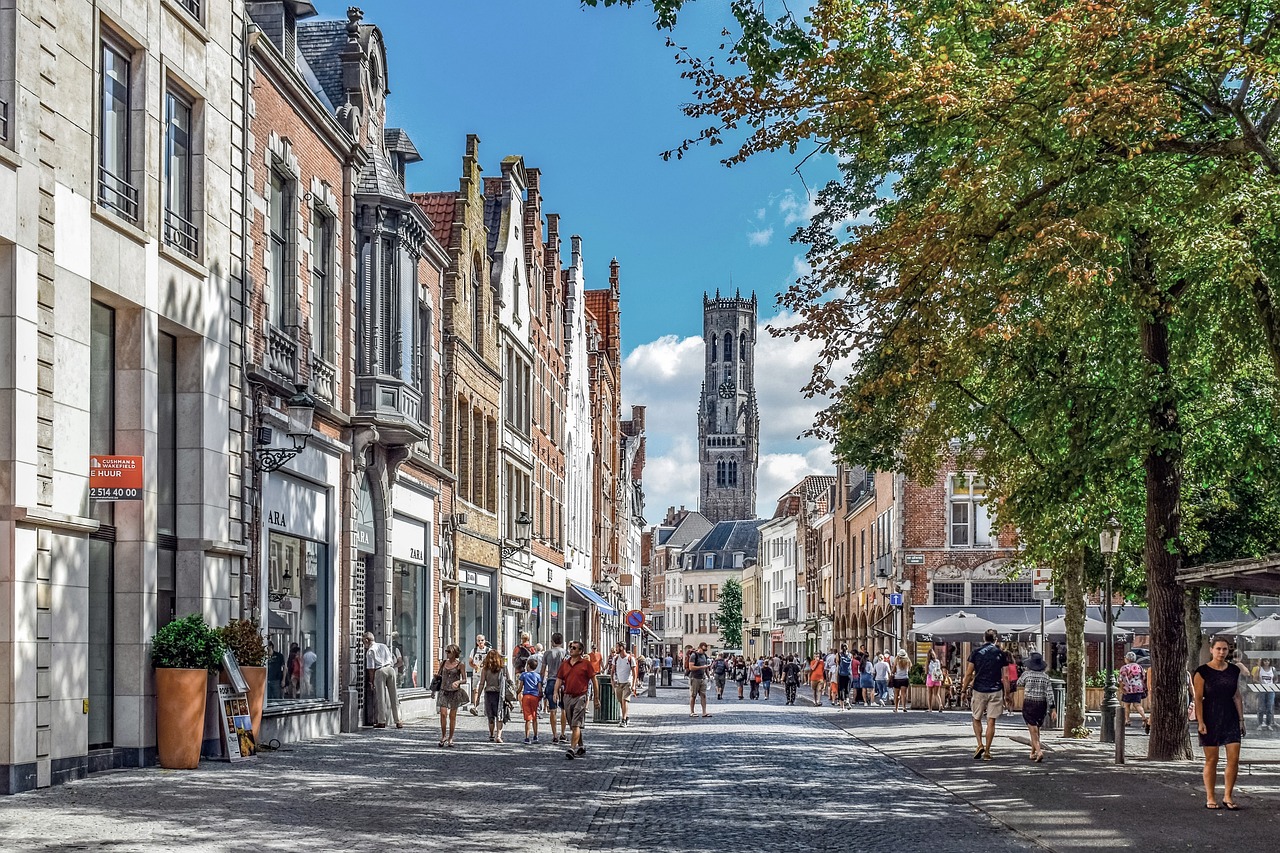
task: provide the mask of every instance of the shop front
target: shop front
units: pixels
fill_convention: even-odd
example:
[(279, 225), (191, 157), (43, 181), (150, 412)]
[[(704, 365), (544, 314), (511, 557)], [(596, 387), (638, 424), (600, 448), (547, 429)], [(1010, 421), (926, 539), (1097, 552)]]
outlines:
[(259, 587), (260, 622), (266, 625), (270, 651), (267, 667), (266, 707), (263, 723), (263, 737), (289, 740), (335, 733), (339, 724), (335, 698), (334, 583), (334, 549), (329, 541), (331, 497), (326, 486), (278, 470), (267, 477), (263, 492), (263, 556)]
[(459, 644), (465, 652), (474, 646), (476, 635), (484, 634), (490, 644), (496, 646), (501, 639), (496, 632), (497, 622), (495, 575), (492, 569), (463, 561), (459, 563), (458, 580), (458, 608), (457, 617)]
[(402, 497), (403, 490), (397, 486), (394, 497), (396, 510), (391, 523), (391, 623), (390, 646), (397, 657), (398, 693), (404, 713), (430, 712), (428, 687), (433, 670), (434, 651), (431, 615), (433, 611), (433, 586), (430, 568), (432, 561), (431, 521), (402, 514), (402, 510), (430, 516), (432, 506), (430, 498), (413, 493)]
[(565, 611), (564, 592), (534, 586), (530, 610), (529, 630), (535, 644), (541, 643), (545, 648), (551, 645), (551, 635), (558, 633), (564, 634), (563, 616)]

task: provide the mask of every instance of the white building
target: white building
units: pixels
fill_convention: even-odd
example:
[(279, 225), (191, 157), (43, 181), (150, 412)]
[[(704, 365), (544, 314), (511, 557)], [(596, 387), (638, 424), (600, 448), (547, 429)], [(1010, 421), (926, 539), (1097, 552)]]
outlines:
[(771, 519), (760, 526), (759, 574), (763, 588), (761, 597), (764, 607), (761, 622), (762, 637), (766, 639), (765, 651), (772, 654), (803, 653), (802, 620), (799, 616), (800, 598), (798, 592), (797, 566), (798, 562), (798, 522), (796, 516), (784, 516)]
[(571, 239), (571, 260), (564, 272), (565, 314), (565, 356), (567, 364), (567, 404), (565, 408), (566, 511), (565, 516), (565, 570), (567, 585), (565, 624), (567, 637), (588, 638), (588, 615), (592, 602), (583, 592), (591, 590), (593, 551), (593, 452), (588, 369), (588, 345), (586, 327), (585, 282), (581, 237), (574, 235)]

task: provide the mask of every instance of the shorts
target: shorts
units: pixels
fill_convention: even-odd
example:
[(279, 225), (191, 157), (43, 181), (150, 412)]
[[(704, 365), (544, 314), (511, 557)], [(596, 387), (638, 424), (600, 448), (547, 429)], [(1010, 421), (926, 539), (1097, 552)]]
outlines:
[(535, 694), (523, 694), (521, 697), (521, 706), (524, 722), (531, 722), (536, 720), (538, 707), (540, 703), (541, 697)]
[(715, 678), (715, 682), (717, 689), (723, 690), (726, 683), (726, 675), (716, 675)]
[(704, 678), (691, 678), (688, 680), (691, 697), (695, 697), (702, 696), (705, 700), (706, 694), (706, 686)]
[(612, 686), (616, 698), (620, 704), (624, 701), (629, 701), (632, 694), (632, 685), (630, 682), (618, 683), (615, 682)]
[(1025, 723), (1029, 726), (1039, 727), (1043, 725), (1048, 713), (1048, 703), (1044, 700), (1024, 700), (1022, 711), (1022, 715)]
[(1127, 693), (1122, 695), (1122, 702), (1128, 704), (1140, 704), (1146, 697), (1146, 692), (1140, 692), (1138, 693)]
[(544, 697), (548, 704), (550, 710), (556, 710), (562, 708), (562, 703), (557, 702), (555, 698), (556, 678), (552, 677), (547, 679), (544, 693)]
[(1003, 712), (1003, 703), (1004, 697), (1003, 692), (998, 690), (987, 693), (974, 690), (972, 693), (970, 707), (974, 721), (981, 720), (984, 716), (989, 720), (997, 720)]
[(581, 728), (585, 725), (588, 700), (588, 693), (575, 696), (568, 694), (563, 695), (563, 706), (566, 720), (570, 728)]
[(903, 678), (898, 678), (896, 677), (892, 679), (891, 686), (896, 689), (908, 688), (910, 683), (909, 677)]
[(941, 680), (936, 679), (932, 676), (926, 676), (926, 687), (932, 688), (942, 686)]

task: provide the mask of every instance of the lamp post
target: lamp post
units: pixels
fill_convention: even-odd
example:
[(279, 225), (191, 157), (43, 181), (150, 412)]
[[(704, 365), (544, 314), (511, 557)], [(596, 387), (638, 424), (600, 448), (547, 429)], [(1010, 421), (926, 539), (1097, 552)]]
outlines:
[(1106, 673), (1104, 696), (1101, 711), (1101, 743), (1116, 743), (1116, 717), (1119, 706), (1116, 695), (1117, 689), (1114, 670), (1114, 613), (1112, 605), (1112, 563), (1119, 544), (1120, 532), (1120, 523), (1112, 515), (1100, 535), (1100, 548), (1104, 563), (1104, 580), (1105, 634), (1104, 665)]

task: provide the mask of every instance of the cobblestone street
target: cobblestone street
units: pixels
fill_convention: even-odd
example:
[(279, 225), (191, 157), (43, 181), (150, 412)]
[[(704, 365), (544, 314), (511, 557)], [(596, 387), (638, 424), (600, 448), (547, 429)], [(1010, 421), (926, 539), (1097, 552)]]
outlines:
[(588, 757), (570, 762), (552, 745), (524, 746), (515, 728), (502, 746), (488, 744), (481, 717), (460, 716), (458, 746), (449, 751), (436, 748), (436, 720), (421, 720), (402, 731), (369, 732), (286, 748), (246, 764), (204, 763), (198, 772), (131, 770), (100, 774), (72, 784), (0, 800), (0, 850), (360, 850), (575, 851), (846, 850), (1013, 851), (1035, 846), (947, 792), (869, 748), (830, 722), (830, 710), (746, 702), (712, 700), (711, 719), (689, 719), (681, 690), (662, 690), (657, 700), (641, 698), (633, 707), (631, 728), (588, 727)]

